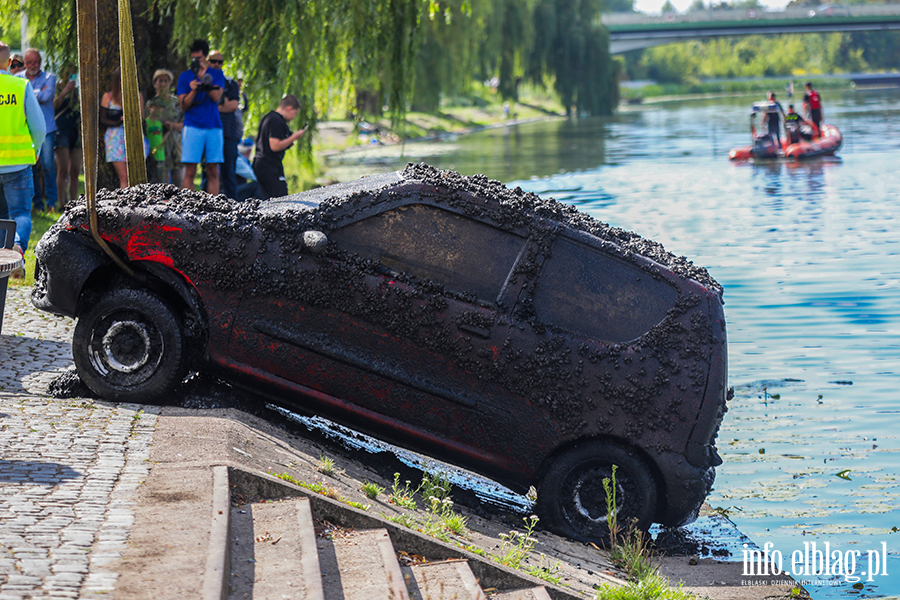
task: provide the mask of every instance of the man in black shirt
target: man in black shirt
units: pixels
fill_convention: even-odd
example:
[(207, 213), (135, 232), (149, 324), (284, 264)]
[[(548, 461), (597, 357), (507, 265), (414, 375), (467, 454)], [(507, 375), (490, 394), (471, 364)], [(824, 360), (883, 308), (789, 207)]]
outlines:
[(286, 95), (281, 101), (277, 109), (267, 114), (260, 123), (257, 140), (257, 150), (253, 164), (253, 168), (265, 199), (286, 196), (288, 191), (283, 165), (285, 150), (304, 135), (306, 129), (302, 128), (296, 132), (291, 132), (288, 123), (296, 117), (300, 110), (299, 100), (294, 95)]
[[(243, 128), (236, 112), (239, 108), (240, 92), (238, 83), (233, 78), (225, 77), (225, 84), (222, 95), (218, 103), (218, 109), (223, 131), (223, 153), (224, 161), (221, 165), (220, 172), (220, 183), (221, 190), (228, 198), (237, 199), (237, 183), (235, 171), (239, 142), (243, 135)], [(224, 57), (220, 51), (214, 50), (209, 55), (207, 60), (212, 68), (222, 69), (224, 65)]]

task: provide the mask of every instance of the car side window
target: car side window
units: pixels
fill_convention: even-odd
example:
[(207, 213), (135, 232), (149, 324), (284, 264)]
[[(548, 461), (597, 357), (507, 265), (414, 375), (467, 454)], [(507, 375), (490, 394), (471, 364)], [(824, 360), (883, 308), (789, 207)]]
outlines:
[(378, 261), (391, 270), (438, 282), (450, 290), (466, 293), (474, 293), (481, 300), (492, 302), (496, 300), (524, 242), (523, 238), (473, 219), (429, 205), (417, 204), (396, 208), (337, 229), (330, 234), (329, 238), (345, 249)]
[(663, 320), (677, 298), (677, 292), (672, 286), (601, 251), (560, 237), (555, 241), (551, 256), (544, 264), (533, 302), (536, 315), (541, 322), (595, 339), (612, 342), (625, 342), (641, 336)]

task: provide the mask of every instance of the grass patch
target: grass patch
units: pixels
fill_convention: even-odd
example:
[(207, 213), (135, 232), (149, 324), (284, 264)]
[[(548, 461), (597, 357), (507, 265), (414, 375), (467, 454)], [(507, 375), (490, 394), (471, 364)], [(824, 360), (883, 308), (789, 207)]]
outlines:
[(360, 489), (367, 497), (373, 500), (386, 490), (382, 487), (374, 483), (366, 481), (362, 485)]
[[(620, 88), (620, 96), (622, 100), (655, 98), (668, 96), (711, 95), (729, 94), (738, 95), (758, 93), (762, 94), (773, 89), (777, 93), (783, 93), (785, 82), (794, 79), (795, 83), (795, 98), (799, 97), (798, 102), (802, 102), (803, 90), (802, 83), (795, 77), (785, 76), (777, 78), (758, 79), (746, 81), (717, 81), (680, 83), (652, 84), (638, 88)], [(818, 80), (812, 79), (815, 89), (835, 90), (852, 89), (852, 84), (851, 80), (835, 79)]]
[(319, 462), (316, 468), (316, 470), (325, 475), (333, 477), (344, 472), (342, 470), (337, 468), (333, 459), (322, 454), (319, 458)]
[(270, 471), (269, 474), (300, 487), (346, 504), (353, 507), (366, 511), (370, 509), (371, 505), (361, 503), (344, 498), (335, 487), (317, 481), (310, 483), (300, 480), (287, 473), (277, 474)]
[(34, 247), (47, 230), (56, 222), (59, 216), (57, 213), (38, 212), (32, 214), (32, 230), (29, 238), (28, 247), (24, 256), (25, 263), (26, 277), (22, 279), (14, 279), (10, 278), (7, 280), (10, 287), (31, 286), (34, 284), (35, 263)]

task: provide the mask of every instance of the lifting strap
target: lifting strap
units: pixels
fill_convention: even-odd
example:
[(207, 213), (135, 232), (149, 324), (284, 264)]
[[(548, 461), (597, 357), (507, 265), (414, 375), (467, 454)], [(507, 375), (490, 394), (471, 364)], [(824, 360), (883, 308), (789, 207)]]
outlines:
[(130, 268), (108, 245), (99, 233), (96, 204), (99, 133), (99, 108), (100, 104), (97, 20), (97, 0), (76, 0), (78, 31), (78, 51), (81, 88), (81, 102), (83, 107), (94, 107), (94, 109), (82, 110), (81, 126), (82, 130), (85, 192), (91, 234), (100, 247), (128, 274), (134, 278), (134, 273)]
[(142, 111), (134, 49), (134, 44), (130, 5), (130, 0), (118, 0), (120, 62), (123, 102), (127, 169), (129, 186), (146, 183), (147, 179), (142, 121)]

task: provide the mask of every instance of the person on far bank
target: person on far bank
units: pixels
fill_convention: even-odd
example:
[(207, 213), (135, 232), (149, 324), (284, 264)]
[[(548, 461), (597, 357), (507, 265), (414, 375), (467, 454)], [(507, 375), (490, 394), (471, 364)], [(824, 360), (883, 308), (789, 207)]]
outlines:
[(814, 133), (817, 137), (821, 135), (821, 130), (820, 128), (823, 116), (822, 109), (821, 99), (819, 94), (813, 87), (811, 82), (807, 82), (805, 85), (806, 92), (803, 99), (808, 119), (814, 124)]
[[(56, 210), (57, 198), (56, 165), (54, 155), (56, 128), (53, 103), (56, 95), (56, 76), (41, 70), (42, 60), (39, 51), (33, 48), (28, 48), (24, 53), (24, 61), (25, 69), (15, 76), (23, 77), (29, 81), (42, 110), (47, 130), (40, 153), (40, 158), (44, 179), (44, 190), (42, 195), (40, 188), (40, 181), (35, 179), (34, 188), (33, 209), (40, 211), (45, 210), (52, 211)], [(46, 204), (43, 202), (46, 195)]]
[(288, 189), (284, 172), (283, 161), (285, 152), (293, 143), (304, 135), (306, 127), (292, 133), (288, 123), (297, 116), (301, 109), (299, 100), (294, 95), (286, 95), (280, 102), (277, 109), (264, 116), (260, 124), (257, 139), (257, 151), (252, 165), (264, 199), (288, 196)]
[(196, 39), (190, 47), (191, 67), (179, 76), (176, 91), (184, 117), (182, 132), (182, 161), (185, 168), (182, 188), (192, 189), (197, 167), (205, 158), (206, 164), (205, 171), (207, 178), (207, 192), (213, 195), (218, 195), (220, 186), (219, 175), (219, 165), (224, 161), (223, 150), (224, 141), (221, 121), (218, 108), (218, 102), (222, 95), (225, 82), (223, 72), (209, 65), (207, 58), (209, 54), (209, 45), (205, 40)]
[[(31, 86), (28, 81), (11, 75), (7, 70), (10, 63), (10, 47), (0, 40), (0, 97), (5, 99), (0, 105), (0, 136), (3, 140), (3, 151), (0, 155), (0, 190), (6, 201), (6, 214), (0, 216), (16, 221), (16, 231), (13, 246), (22, 256), (27, 248), (32, 227), (31, 212), (34, 189), (32, 167), (40, 157), (40, 153), (46, 134), (46, 125), (41, 107)], [(20, 278), (25, 275), (24, 270), (12, 273), (12, 278)]]

